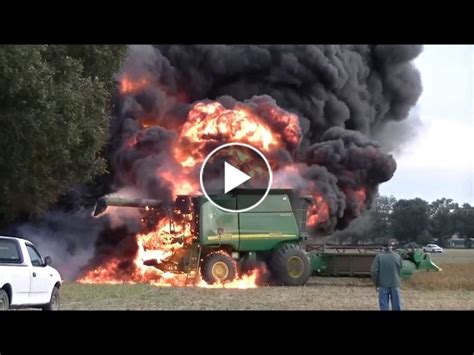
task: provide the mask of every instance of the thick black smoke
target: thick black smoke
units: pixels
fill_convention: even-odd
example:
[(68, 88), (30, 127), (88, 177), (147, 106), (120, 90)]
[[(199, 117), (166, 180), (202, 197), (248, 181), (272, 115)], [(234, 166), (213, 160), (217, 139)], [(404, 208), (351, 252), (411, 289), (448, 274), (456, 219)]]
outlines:
[[(364, 208), (369, 208), (379, 184), (391, 179), (397, 165), (389, 153), (394, 152), (411, 134), (411, 126), (403, 124), (411, 109), (416, 103), (422, 91), (420, 76), (411, 61), (420, 54), (422, 47), (417, 45), (159, 45), (155, 46), (131, 46), (127, 60), (121, 72), (117, 73), (118, 87), (114, 98), (109, 141), (107, 149), (112, 180), (103, 193), (115, 191), (131, 186), (138, 190), (141, 197), (168, 199), (172, 198), (168, 182), (157, 178), (157, 169), (174, 171), (176, 162), (169, 159), (176, 133), (186, 120), (188, 112), (194, 102), (200, 100), (217, 100), (226, 107), (233, 107), (245, 101), (259, 110), (258, 101), (275, 101), (278, 106), (298, 116), (304, 139), (299, 147), (289, 146), (286, 151), (278, 152), (284, 162), (300, 161), (302, 174), (292, 176), (295, 184), (303, 186), (308, 181), (312, 181), (328, 204), (330, 211), (329, 221), (323, 226), (327, 233), (343, 228), (361, 212), (360, 195), (365, 194)], [(128, 244), (130, 229), (113, 223), (101, 233), (96, 243), (95, 262), (101, 262), (103, 255), (121, 255), (119, 244)], [(69, 238), (65, 238), (57, 233), (51, 233), (67, 247)], [(78, 239), (84, 238), (62, 226), (62, 231)], [(124, 77), (140, 87), (127, 87), (124, 83)], [(118, 235), (127, 237), (120, 242)], [(98, 231), (89, 234), (95, 237)]]
[[(337, 177), (337, 185), (341, 193), (332, 196), (328, 193), (322, 192), (326, 199), (333, 206), (338, 206), (337, 210), (332, 206), (332, 215), (340, 218), (332, 225), (340, 229), (344, 228), (355, 218), (359, 216), (360, 212), (370, 205), (377, 192), (378, 185), (389, 180), (395, 171), (396, 163), (392, 156), (382, 153), (378, 144), (370, 140), (359, 132), (347, 130), (339, 127), (334, 127), (327, 130), (323, 135), (320, 142), (312, 145), (306, 151), (306, 162), (312, 166), (324, 166), (332, 176)], [(361, 194), (363, 198), (364, 208), (361, 208)], [(317, 183), (318, 188), (325, 184)], [(337, 202), (333, 200), (337, 197)]]
[[(379, 184), (389, 180), (396, 169), (396, 162), (382, 148), (396, 150), (409, 135), (405, 132), (411, 128), (397, 125), (406, 118), (422, 92), (420, 74), (411, 63), (423, 48), (416, 45), (207, 45), (165, 45), (161, 46), (133, 46), (119, 79), (129, 78), (138, 83), (147, 77), (147, 83), (134, 92), (117, 95), (113, 137), (123, 136), (111, 150), (115, 167), (116, 189), (131, 183), (140, 188), (149, 196), (166, 195), (166, 182), (157, 180), (155, 172), (164, 165), (168, 170), (170, 164), (166, 158), (171, 132), (181, 127), (193, 102), (205, 100), (217, 100), (229, 109), (244, 102), (262, 116), (262, 106), (275, 104), (298, 115), (303, 133), (303, 143), (278, 152), (284, 162), (292, 162), (297, 148), (299, 161), (310, 165), (304, 169), (304, 178), (315, 182), (318, 190), (330, 206), (330, 223), (324, 227), (326, 232), (343, 228), (360, 214), (361, 209), (369, 208)], [(151, 158), (141, 143), (130, 151), (123, 148), (123, 137), (140, 130), (150, 139), (150, 146), (157, 149)], [(147, 133), (151, 124), (160, 126), (154, 134)], [(386, 129), (388, 125), (397, 136), (389, 136)]]
[(416, 45), (200, 45), (167, 45), (156, 47), (166, 59), (167, 65), (159, 65), (168, 69), (168, 63), (175, 69), (176, 78), (174, 82), (188, 94), (190, 102), (206, 98), (213, 99), (222, 95), (228, 95), (240, 101), (247, 99), (255, 95), (268, 95), (274, 98), (279, 106), (299, 115), (303, 129), (307, 129), (305, 137), (310, 143), (317, 142), (327, 129), (335, 126), (358, 131), (371, 138), (386, 122), (404, 120), (421, 95), (422, 86), (419, 73), (410, 62), (422, 52), (422, 46)]
[[(116, 128), (127, 117), (149, 117), (162, 126), (174, 126), (170, 121), (184, 119), (188, 103), (204, 99), (213, 99), (226, 95), (240, 101), (259, 95), (268, 95), (274, 98), (279, 106), (298, 115), (307, 141), (302, 147), (318, 141), (327, 129), (335, 126), (358, 131), (369, 137), (374, 137), (387, 123), (404, 120), (419, 98), (422, 89), (420, 75), (411, 62), (421, 53), (422, 46), (416, 45), (165, 45), (154, 48), (150, 46), (133, 46), (123, 72), (133, 78), (148, 76), (162, 85), (150, 85), (137, 96), (118, 100), (117, 107)], [(170, 120), (170, 114), (176, 116)]]
[(131, 148), (126, 145), (119, 150), (115, 156), (116, 172), (115, 176), (117, 183), (123, 186), (135, 186), (146, 193), (147, 198), (155, 198), (170, 202), (172, 198), (171, 189), (168, 182), (157, 179), (157, 174), (161, 169), (172, 171), (177, 169), (176, 162), (170, 160), (172, 144), (176, 141), (177, 136), (175, 132), (155, 126), (145, 130), (139, 131), (137, 128), (132, 139), (134, 139), (134, 143)]

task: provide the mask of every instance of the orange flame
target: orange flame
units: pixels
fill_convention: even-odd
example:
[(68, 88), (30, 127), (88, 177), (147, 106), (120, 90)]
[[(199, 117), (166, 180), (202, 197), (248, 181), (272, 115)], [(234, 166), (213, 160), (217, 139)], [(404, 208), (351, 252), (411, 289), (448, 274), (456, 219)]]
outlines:
[(194, 193), (199, 190), (199, 184), (195, 181), (191, 181), (189, 177), (185, 174), (177, 174), (170, 171), (162, 171), (158, 173), (161, 178), (169, 183), (172, 187), (172, 191), (174, 196), (181, 195), (189, 195)]
[[(199, 193), (199, 182), (194, 180), (195, 170), (204, 160), (209, 147), (224, 142), (240, 142), (247, 143), (264, 152), (271, 153), (283, 147), (293, 153), (301, 140), (302, 134), (297, 116), (270, 105), (263, 104), (265, 118), (247, 106), (238, 104), (231, 110), (216, 102), (199, 102), (194, 105), (188, 114), (187, 121), (178, 131), (178, 137), (172, 151), (173, 157), (181, 168), (166, 170), (160, 167), (156, 173), (161, 179), (169, 184), (174, 196)], [(191, 216), (179, 215), (177, 223), (171, 225), (169, 217), (162, 217), (152, 232), (135, 235), (137, 250), (132, 260), (124, 260), (113, 258), (87, 273), (77, 281), (83, 283), (146, 283), (158, 286), (192, 286), (193, 282), (187, 282), (187, 274), (179, 271), (179, 262), (185, 255), (196, 236), (191, 226)], [(256, 268), (248, 274), (240, 275), (232, 281), (224, 284), (220, 283), (209, 285), (197, 275), (196, 286), (210, 288), (234, 288), (241, 289), (257, 287), (257, 280), (263, 271)], [(313, 226), (326, 221), (329, 217), (329, 206), (313, 187), (306, 192), (314, 196), (315, 202), (309, 209), (308, 225)], [(134, 79), (125, 74), (121, 79), (119, 89), (121, 94), (137, 93), (151, 83), (147, 77)], [(138, 119), (144, 128), (156, 125), (161, 121), (152, 117), (143, 117)], [(274, 168), (288, 168), (288, 172), (298, 173), (299, 169), (290, 165), (280, 167), (278, 161), (269, 161)], [(124, 149), (132, 149), (138, 140), (133, 136), (125, 142)], [(239, 161), (243, 164), (248, 163), (239, 156)]]
[(285, 141), (296, 145), (302, 137), (297, 116), (292, 114), (282, 114), (278, 116), (274, 113), (275, 117), (286, 124), (283, 134), (274, 131), (260, 116), (243, 106), (232, 109), (227, 109), (218, 102), (205, 103), (201, 102), (194, 105), (188, 115), (188, 119), (181, 129), (179, 140), (180, 144), (176, 148), (174, 152), (176, 160), (180, 162), (183, 167), (193, 167), (204, 160), (205, 146), (210, 142), (241, 142), (250, 144), (263, 151), (269, 151), (282, 147)]
[[(125, 263), (115, 258), (94, 269), (87, 272), (84, 276), (77, 280), (78, 283), (91, 284), (116, 284), (125, 283), (130, 284), (145, 283), (157, 286), (173, 286), (178, 287), (193, 286), (209, 288), (231, 288), (244, 289), (257, 287), (256, 281), (262, 270), (256, 269), (249, 274), (241, 275), (229, 282), (209, 285), (198, 274), (194, 283), (191, 277), (187, 280), (187, 273), (175, 271), (164, 271), (156, 267), (163, 263), (171, 263), (176, 262), (187, 252), (187, 248), (194, 238), (190, 223), (178, 224), (174, 225), (174, 233), (170, 232), (169, 218), (163, 218), (158, 224), (155, 231), (145, 234), (137, 234), (136, 239), (138, 249), (132, 263)], [(177, 234), (181, 238), (176, 238)]]
[(360, 208), (365, 208), (366, 194), (366, 188), (363, 186), (357, 190), (356, 189), (355, 194), (359, 203)]
[(146, 78), (142, 78), (134, 80), (128, 76), (126, 75), (121, 78), (119, 88), (121, 94), (125, 94), (138, 92), (144, 88), (149, 84), (149, 80)]
[(329, 217), (329, 207), (327, 203), (323, 198), (323, 197), (318, 195), (314, 195), (314, 202), (308, 209), (308, 213), (307, 226), (315, 227), (319, 224), (327, 221)]

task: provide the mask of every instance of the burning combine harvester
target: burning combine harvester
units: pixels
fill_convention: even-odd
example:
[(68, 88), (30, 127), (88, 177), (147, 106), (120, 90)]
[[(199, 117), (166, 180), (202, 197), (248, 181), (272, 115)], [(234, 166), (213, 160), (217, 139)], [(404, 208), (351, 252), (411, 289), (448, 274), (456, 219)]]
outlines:
[[(234, 213), (221, 210), (212, 204), (203, 196), (178, 196), (172, 206), (167, 206), (161, 200), (133, 199), (105, 196), (97, 202), (94, 212), (95, 216), (101, 215), (109, 206), (136, 207), (142, 210), (142, 238), (138, 239), (140, 262), (146, 267), (152, 267), (166, 274), (175, 276), (174, 280), (180, 280), (180, 286), (203, 285), (202, 280), (208, 285), (225, 285), (232, 286), (235, 280), (239, 280), (236, 285), (256, 285), (269, 282), (290, 286), (300, 286), (306, 283), (311, 274), (326, 276), (352, 276), (369, 275), (371, 262), (375, 254), (362, 247), (357, 248), (358, 253), (347, 253), (348, 246), (318, 247), (308, 241), (308, 234), (306, 230), (308, 206), (312, 204), (311, 196), (299, 197), (291, 190), (273, 189), (260, 205), (252, 210), (242, 213)], [(397, 250), (403, 258), (402, 277), (409, 277), (417, 270), (440, 270), (431, 260), (429, 256), (416, 249), (410, 250)], [(236, 189), (231, 193), (220, 197), (221, 201), (228, 207), (239, 208), (239, 204), (249, 199), (258, 199), (260, 191), (252, 189)], [(156, 224), (160, 221), (166, 220), (166, 230), (161, 229), (157, 232)], [(151, 240), (160, 241), (162, 246), (148, 244)]]
[[(140, 210), (142, 225), (138, 233), (131, 231), (123, 219), (101, 232), (96, 240), (95, 253), (79, 282), (98, 283), (147, 283), (166, 286), (182, 286), (194, 284), (204, 287), (254, 287), (269, 275), (273, 281), (288, 285), (304, 285), (312, 272), (322, 274), (367, 273), (366, 266), (362, 270), (349, 259), (333, 258), (328, 251), (309, 246), (316, 236), (327, 236), (346, 227), (368, 209), (377, 195), (379, 185), (391, 179), (396, 169), (396, 162), (379, 143), (386, 134), (388, 125), (405, 119), (421, 93), (420, 76), (410, 62), (422, 51), (420, 46), (136, 46), (132, 48), (119, 78), (108, 148), (113, 178), (111, 189), (116, 194), (104, 197), (97, 203), (96, 210), (113, 217), (117, 210), (106, 206), (136, 207)], [(231, 142), (247, 143), (266, 155), (273, 172), (272, 191), (258, 207), (244, 213), (227, 213), (214, 207), (200, 194), (199, 171), (206, 156), (218, 146)], [(430, 257), (408, 250), (404, 255), (404, 264), (413, 269), (428, 268)], [(250, 190), (237, 190), (222, 199), (235, 206), (254, 193)], [(232, 162), (237, 169), (249, 168), (248, 159)], [(113, 196), (129, 196), (133, 195), (152, 199), (125, 199)], [(384, 139), (387, 146), (394, 145), (393, 139)]]
[[(268, 268), (276, 282), (286, 285), (303, 285), (308, 279), (311, 272), (309, 258), (300, 246), (306, 238), (306, 210), (311, 201), (311, 197), (298, 198), (291, 190), (273, 189), (258, 207), (244, 213), (226, 212), (216, 207), (203, 196), (178, 196), (170, 207), (158, 200), (128, 199), (107, 196), (99, 199), (94, 212), (95, 217), (102, 214), (108, 206), (136, 207), (141, 208), (143, 214), (141, 236), (155, 235), (154, 242), (160, 241), (161, 245), (148, 245), (145, 237), (139, 243), (143, 249), (142, 260), (143, 265), (154, 267), (162, 272), (185, 275), (182, 286), (195, 285), (202, 278), (208, 285), (229, 283), (250, 276), (258, 283), (263, 282)], [(237, 208), (250, 199), (259, 199), (261, 191), (253, 189), (236, 189), (220, 198), (221, 203), (230, 208)], [(166, 220), (167, 230), (156, 231), (157, 221)]]

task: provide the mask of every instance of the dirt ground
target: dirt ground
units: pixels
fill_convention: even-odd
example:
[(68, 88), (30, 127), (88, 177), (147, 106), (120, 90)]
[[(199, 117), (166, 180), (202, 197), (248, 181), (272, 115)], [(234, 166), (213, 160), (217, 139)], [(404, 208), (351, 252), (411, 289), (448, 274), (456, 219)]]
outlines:
[[(378, 310), (377, 294), (370, 280), (366, 278), (350, 278), (312, 277), (305, 287), (265, 287), (243, 290), (233, 289), (171, 288), (146, 285), (101, 285), (65, 284), (62, 289), (61, 309), (66, 310)], [(474, 250), (447, 250), (446, 253), (434, 255), (432, 260), (444, 269), (441, 273), (421, 272), (402, 284), (402, 297), (404, 309), (409, 310), (474, 310)]]
[[(368, 280), (363, 280), (348, 278), (320, 278), (314, 277), (305, 287), (266, 287), (245, 290), (231, 289), (168, 288), (145, 285), (90, 285), (68, 284), (64, 285), (62, 296), (62, 309), (67, 310), (377, 310), (377, 295), (375, 290)], [(450, 290), (416, 290), (402, 287), (402, 296), (405, 310), (474, 310), (474, 291)]]

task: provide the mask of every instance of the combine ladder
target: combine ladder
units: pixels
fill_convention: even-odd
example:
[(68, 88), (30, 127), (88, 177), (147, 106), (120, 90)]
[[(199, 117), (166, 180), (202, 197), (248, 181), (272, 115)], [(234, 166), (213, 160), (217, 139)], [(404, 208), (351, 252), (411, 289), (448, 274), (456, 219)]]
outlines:
[(191, 247), (189, 264), (185, 281), (185, 286), (188, 286), (189, 282), (192, 282), (192, 286), (195, 286), (197, 280), (199, 275), (199, 267), (201, 255), (201, 247), (196, 243)]
[(304, 201), (302, 206), (298, 206), (297, 210), (296, 208), (298, 219), (298, 223), (300, 234), (300, 235), (303, 239), (307, 239), (308, 238), (308, 234), (306, 226), (307, 220), (307, 209), (310, 203), (308, 201)]

